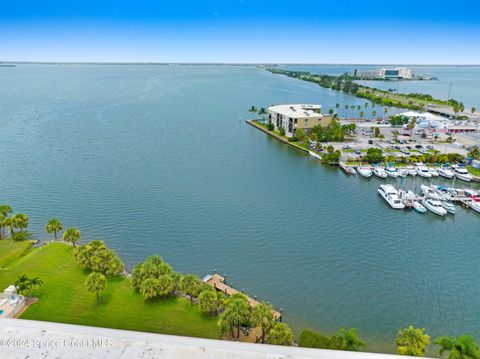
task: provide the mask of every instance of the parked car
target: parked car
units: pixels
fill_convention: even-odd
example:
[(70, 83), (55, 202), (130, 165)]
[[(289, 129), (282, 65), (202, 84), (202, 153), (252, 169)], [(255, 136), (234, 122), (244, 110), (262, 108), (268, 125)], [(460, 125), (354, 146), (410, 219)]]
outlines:
[(435, 148), (431, 145), (427, 145), (426, 148), (430, 150), (433, 150)]
[(426, 150), (422, 147), (423, 148), (419, 148), (419, 152), (423, 154), (426, 153)]
[(387, 141), (388, 143), (393, 145), (394, 143), (394, 141), (390, 139)]
[(352, 149), (352, 147), (348, 145), (344, 145), (342, 148), (345, 150)]
[(368, 140), (368, 144), (373, 144), (373, 140)]
[(357, 148), (356, 150), (355, 148), (355, 154), (360, 155), (362, 154), (361, 150)]
[(401, 149), (401, 152), (406, 155), (410, 155), (410, 152), (409, 151), (405, 149)]
[(412, 147), (407, 145), (406, 148), (406, 149), (411, 150), (412, 148)]
[(416, 145), (415, 144), (415, 148), (420, 149), (424, 147), (420, 144)]

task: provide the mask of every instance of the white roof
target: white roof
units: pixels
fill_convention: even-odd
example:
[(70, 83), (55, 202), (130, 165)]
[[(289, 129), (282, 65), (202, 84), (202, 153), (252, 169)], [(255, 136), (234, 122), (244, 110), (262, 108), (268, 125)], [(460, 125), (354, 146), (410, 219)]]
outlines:
[(323, 116), (319, 113), (321, 110), (321, 105), (309, 104), (284, 104), (280, 105), (275, 105), (268, 108), (269, 111), (277, 113), (287, 117), (296, 118), (303, 117), (301, 118), (310, 117), (319, 117)]

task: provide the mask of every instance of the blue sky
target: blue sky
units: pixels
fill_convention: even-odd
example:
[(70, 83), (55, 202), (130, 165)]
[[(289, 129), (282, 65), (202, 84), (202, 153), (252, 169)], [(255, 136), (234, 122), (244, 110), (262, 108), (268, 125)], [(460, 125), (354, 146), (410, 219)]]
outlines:
[(128, 1), (76, 0), (68, 1), (18, 0), (3, 1), (0, 13), (0, 61), (83, 61), (154, 62), (203, 62), (252, 63), (265, 62), (288, 63), (396, 63), (419, 64), (480, 64), (480, 4), (479, 0), (457, 1), (428, 0), (418, 1), (356, 1), (340, 0), (322, 1), (304, 0), (288, 1), (234, 0), (190, 0), (186, 1), (136, 0)]

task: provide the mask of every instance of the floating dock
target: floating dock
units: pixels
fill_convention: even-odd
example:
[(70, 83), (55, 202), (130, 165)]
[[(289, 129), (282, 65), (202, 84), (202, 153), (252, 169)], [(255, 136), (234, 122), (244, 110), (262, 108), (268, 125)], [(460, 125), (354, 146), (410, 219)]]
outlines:
[[(212, 275), (208, 275), (203, 278), (203, 282), (213, 287), (218, 291), (222, 291), (228, 296), (238, 293), (245, 295), (248, 301), (249, 306), (254, 307), (259, 305), (261, 303), (256, 300), (226, 284), (225, 277), (218, 274), (214, 274)], [(272, 309), (272, 312), (276, 321), (281, 321), (282, 317), (282, 313)]]

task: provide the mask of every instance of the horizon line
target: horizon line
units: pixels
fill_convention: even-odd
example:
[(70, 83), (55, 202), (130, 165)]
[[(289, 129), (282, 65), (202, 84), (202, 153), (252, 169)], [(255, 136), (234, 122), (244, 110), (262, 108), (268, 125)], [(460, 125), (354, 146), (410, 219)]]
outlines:
[(473, 66), (480, 66), (480, 63), (476, 64), (472, 63), (461, 64), (455, 63), (431, 64), (425, 63), (420, 64), (412, 63), (349, 63), (337, 62), (320, 63), (283, 62), (206, 62), (179, 62), (137, 61), (132, 62), (116, 61), (38, 61), (32, 60), (24, 61), (12, 60), (14, 61), (4, 60), (0, 60), (0, 64), (61, 64), (94, 65), (241, 65), (245, 66), (286, 65), (316, 66), (333, 65), (353, 65), (363, 66), (368, 65), (378, 66), (382, 65), (391, 66), (397, 65), (404, 66)]

